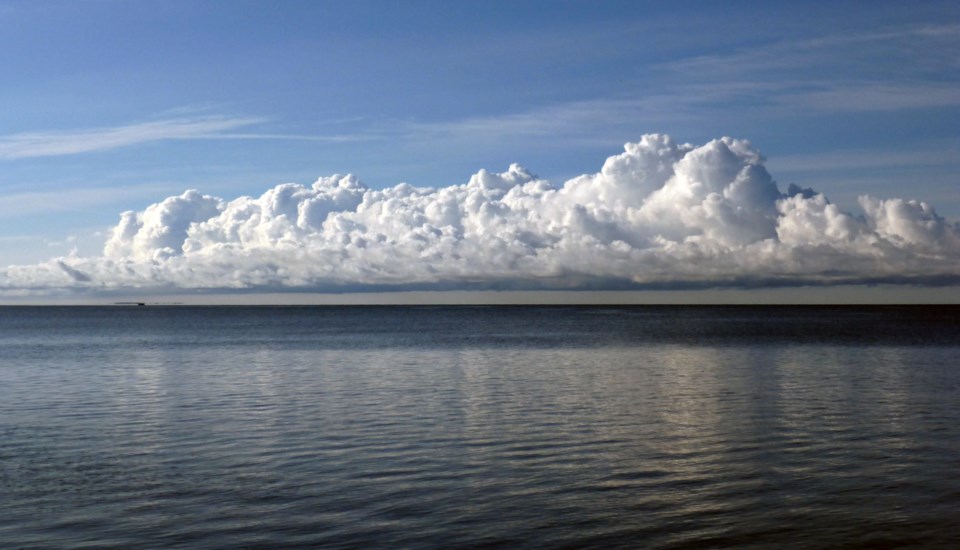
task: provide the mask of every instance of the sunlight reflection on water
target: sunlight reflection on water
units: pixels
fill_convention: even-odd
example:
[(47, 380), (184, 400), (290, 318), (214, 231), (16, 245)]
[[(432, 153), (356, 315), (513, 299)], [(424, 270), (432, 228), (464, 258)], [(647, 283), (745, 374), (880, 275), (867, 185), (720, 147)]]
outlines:
[[(611, 308), (593, 317), (585, 309), (430, 310), (418, 313), (402, 308), (310, 309), (219, 308), (142, 311), (81, 309), (0, 313), (0, 382), (0, 493), (0, 540), (4, 546), (197, 547), (251, 546), (436, 547), (495, 545), (545, 547), (811, 546), (897, 544), (943, 545), (960, 536), (960, 470), (956, 314), (946, 311), (941, 339), (859, 344), (853, 337), (824, 335), (820, 344), (762, 332), (788, 316), (790, 331), (823, 327), (817, 312)], [(724, 326), (736, 322), (755, 327), (760, 338), (731, 336)], [(674, 333), (653, 339), (666, 323)]]

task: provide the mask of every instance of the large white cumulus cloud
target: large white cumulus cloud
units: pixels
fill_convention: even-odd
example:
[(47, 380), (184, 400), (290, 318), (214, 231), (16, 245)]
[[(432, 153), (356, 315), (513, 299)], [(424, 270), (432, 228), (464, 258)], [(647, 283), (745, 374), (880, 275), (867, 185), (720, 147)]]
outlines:
[(764, 166), (762, 156), (747, 141), (722, 138), (697, 147), (660, 135), (646, 135), (606, 161), (599, 173), (579, 176), (557, 187), (515, 164), (503, 173), (477, 172), (467, 183), (434, 189), (401, 184), (384, 189), (370, 189), (352, 175), (323, 177), (310, 186), (282, 184), (256, 197), (241, 197), (229, 201), (191, 191), (149, 206), (143, 212), (124, 212), (99, 258), (61, 258), (39, 266), (9, 267), (0, 271), (0, 288), (7, 290), (56, 288), (115, 289), (138, 288), (299, 288), (315, 290), (406, 288), (644, 288), (880, 282), (957, 282), (960, 278), (960, 227), (941, 218), (926, 202), (861, 197), (862, 215), (844, 212), (824, 196), (791, 185), (783, 194)]

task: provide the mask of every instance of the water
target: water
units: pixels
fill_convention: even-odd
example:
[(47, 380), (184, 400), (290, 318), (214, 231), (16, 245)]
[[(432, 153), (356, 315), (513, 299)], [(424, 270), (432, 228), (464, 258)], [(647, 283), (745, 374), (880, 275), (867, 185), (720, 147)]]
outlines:
[(219, 548), (270, 547), (383, 548), (596, 548), (953, 546), (960, 536), (960, 308), (473, 307), (336, 307), (284, 308), (92, 307), (88, 308), (0, 308), (0, 548)]

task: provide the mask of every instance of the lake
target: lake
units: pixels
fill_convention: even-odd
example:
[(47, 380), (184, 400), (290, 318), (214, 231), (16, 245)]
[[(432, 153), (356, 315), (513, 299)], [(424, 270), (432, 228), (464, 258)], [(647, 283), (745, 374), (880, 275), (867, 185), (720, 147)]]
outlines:
[(252, 307), (0, 307), (0, 546), (7, 548), (241, 548), (264, 547), (385, 548), (454, 548), (947, 547), (960, 541), (960, 306), (818, 307), (576, 306), (512, 307)]

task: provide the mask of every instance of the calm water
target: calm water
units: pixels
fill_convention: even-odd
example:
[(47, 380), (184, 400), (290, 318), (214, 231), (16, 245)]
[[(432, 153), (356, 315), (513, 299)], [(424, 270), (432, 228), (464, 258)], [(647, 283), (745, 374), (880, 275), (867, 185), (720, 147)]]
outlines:
[(245, 547), (412, 548), (595, 548), (954, 546), (960, 541), (960, 308), (810, 308), (586, 307), (260, 308), (116, 307), (112, 308), (0, 308), (0, 548), (241, 548)]

